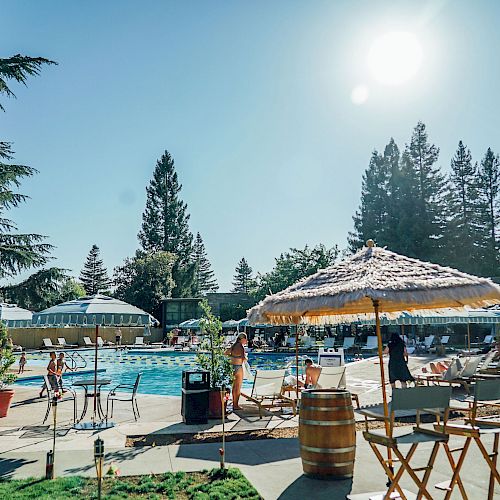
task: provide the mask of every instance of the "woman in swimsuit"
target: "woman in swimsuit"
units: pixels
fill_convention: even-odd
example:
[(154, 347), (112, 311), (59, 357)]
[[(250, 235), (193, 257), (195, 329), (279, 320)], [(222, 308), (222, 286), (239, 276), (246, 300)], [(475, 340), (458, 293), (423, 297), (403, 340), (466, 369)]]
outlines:
[(243, 364), (246, 358), (244, 346), (247, 344), (247, 337), (245, 333), (239, 333), (235, 342), (230, 348), (225, 351), (226, 355), (230, 356), (231, 360), (230, 361), (232, 366), (233, 372), (232, 396), (233, 402), (233, 410), (239, 410), (240, 408), (238, 404), (243, 380)]

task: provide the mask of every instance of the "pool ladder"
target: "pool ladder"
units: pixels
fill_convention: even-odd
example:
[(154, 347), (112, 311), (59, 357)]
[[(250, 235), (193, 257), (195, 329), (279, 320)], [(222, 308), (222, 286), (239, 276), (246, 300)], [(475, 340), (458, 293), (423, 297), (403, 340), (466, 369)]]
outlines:
[[(83, 356), (77, 352), (70, 353), (68, 352), (67, 351), (66, 356), (69, 362), (68, 365), (73, 370), (77, 370), (86, 368), (87, 364), (87, 362)], [(78, 363), (76, 359), (75, 361), (75, 357), (79, 358), (79, 361), (80, 359), (82, 363), (81, 367)]]

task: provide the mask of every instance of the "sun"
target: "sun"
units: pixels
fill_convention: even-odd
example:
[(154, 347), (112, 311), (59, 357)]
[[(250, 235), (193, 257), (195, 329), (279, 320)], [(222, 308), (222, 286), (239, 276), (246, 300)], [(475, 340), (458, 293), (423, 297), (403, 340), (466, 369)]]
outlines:
[(387, 85), (399, 85), (408, 81), (416, 75), (422, 63), (423, 57), (423, 53), (421, 45), (418, 39), (414, 34), (407, 32), (391, 32), (381, 36), (374, 41), (369, 49), (367, 61), (373, 76), (379, 83)]

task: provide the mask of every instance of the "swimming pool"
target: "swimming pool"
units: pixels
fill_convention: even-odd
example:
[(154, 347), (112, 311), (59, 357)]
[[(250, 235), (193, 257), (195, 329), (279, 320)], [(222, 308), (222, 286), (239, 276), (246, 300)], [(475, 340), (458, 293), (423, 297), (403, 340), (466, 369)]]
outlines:
[[(111, 387), (120, 384), (133, 384), (139, 371), (143, 374), (139, 389), (139, 393), (172, 396), (181, 396), (181, 378), (183, 370), (192, 370), (198, 368), (195, 353), (185, 352), (166, 351), (158, 353), (139, 352), (117, 351), (113, 349), (101, 349), (98, 355), (98, 369), (105, 369), (105, 376), (112, 379)], [(294, 372), (295, 357), (294, 353), (249, 353), (248, 357), (252, 370), (261, 369), (276, 369), (291, 366), (290, 372)], [(49, 355), (46, 351), (37, 353), (27, 353), (28, 366), (47, 366), (49, 359)], [(94, 350), (78, 351), (86, 364), (85, 371), (94, 369), (95, 354)], [(90, 376), (77, 373), (68, 372), (64, 375), (65, 383), (69, 385), (71, 381), (89, 377)], [(41, 377), (19, 380), (16, 384), (41, 387)], [(76, 356), (75, 360), (83, 367), (84, 361)], [(251, 382), (245, 381), (243, 386), (248, 386)], [(302, 359), (307, 356), (300, 354)]]

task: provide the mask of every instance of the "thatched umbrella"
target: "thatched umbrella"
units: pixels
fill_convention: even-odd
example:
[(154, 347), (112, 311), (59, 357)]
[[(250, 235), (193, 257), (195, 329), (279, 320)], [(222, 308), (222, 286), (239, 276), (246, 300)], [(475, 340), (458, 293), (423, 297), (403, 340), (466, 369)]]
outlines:
[(306, 278), (278, 293), (267, 297), (248, 312), (248, 319), (252, 323), (293, 324), (330, 324), (354, 320), (361, 313), (374, 314), (378, 344), (384, 413), (388, 415), (379, 313), (383, 312), (388, 314), (403, 311), (444, 308), (461, 308), (466, 305), (474, 307), (482, 307), (500, 302), (500, 288), (489, 279), (477, 277), (452, 269), (406, 257), (375, 246), (373, 240), (368, 240), (366, 247), (347, 259)]

